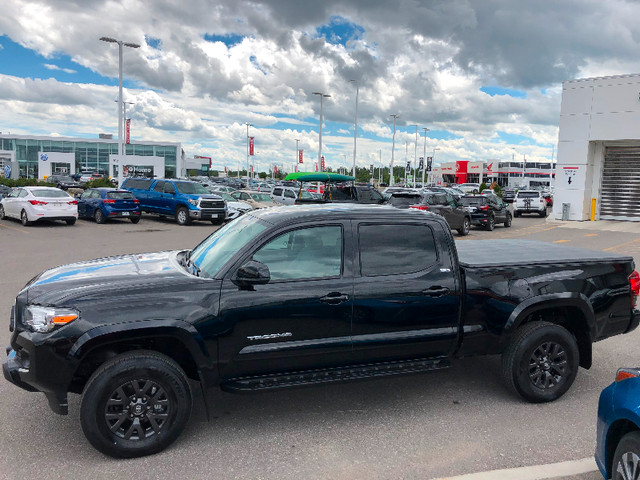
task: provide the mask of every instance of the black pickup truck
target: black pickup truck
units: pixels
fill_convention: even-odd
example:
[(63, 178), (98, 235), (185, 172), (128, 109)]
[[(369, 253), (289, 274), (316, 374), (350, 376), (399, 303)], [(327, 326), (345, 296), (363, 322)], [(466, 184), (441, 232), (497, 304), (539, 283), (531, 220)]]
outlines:
[(18, 293), (10, 318), (11, 342), (3, 368), (6, 379), (25, 390), (44, 392), (55, 413), (67, 414), (67, 392), (81, 393), (80, 418), (84, 434), (95, 448), (114, 457), (133, 457), (159, 452), (177, 438), (191, 414), (193, 384), (237, 393), (445, 369), (455, 357), (502, 353), (504, 378), (509, 389), (530, 402), (554, 401), (569, 389), (580, 367), (591, 367), (593, 342), (635, 329), (640, 318), (635, 307), (640, 282), (631, 258), (543, 243), (512, 240), (455, 242), (443, 217), (435, 214), (376, 205), (333, 204), (284, 207), (252, 211), (216, 231), (192, 250), (118, 256), (57, 267), (39, 274)]

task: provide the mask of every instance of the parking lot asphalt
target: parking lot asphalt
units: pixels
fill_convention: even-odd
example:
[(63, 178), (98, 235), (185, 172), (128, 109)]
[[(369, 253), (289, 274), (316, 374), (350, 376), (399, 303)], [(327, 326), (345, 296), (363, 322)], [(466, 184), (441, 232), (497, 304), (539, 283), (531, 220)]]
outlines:
[[(155, 456), (131, 460), (113, 460), (95, 451), (85, 440), (78, 421), (79, 396), (71, 394), (69, 416), (51, 414), (43, 394), (25, 392), (4, 381), (0, 381), (0, 478), (134, 478), (315, 479), (427, 479), (591, 458), (595, 447), (596, 406), (600, 390), (613, 381), (617, 367), (638, 365), (637, 347), (640, 331), (595, 343), (593, 368), (580, 371), (572, 390), (553, 404), (530, 405), (509, 394), (501, 382), (500, 357), (494, 356), (461, 359), (449, 369), (429, 374), (248, 395), (211, 392), (212, 420), (207, 423), (201, 397), (196, 398), (194, 412), (185, 432), (167, 451)], [(101, 225), (82, 220), (72, 227), (60, 222), (25, 227), (11, 220), (0, 221), (0, 243), (4, 255), (0, 282), (0, 313), (7, 327), (0, 328), (0, 345), (9, 344), (8, 314), (16, 293), (30, 278), (49, 267), (113, 254), (191, 248), (216, 229), (209, 223), (197, 223), (183, 228), (168, 220), (145, 217), (137, 226), (123, 220)], [(634, 255), (637, 264), (640, 257), (640, 237), (632, 232), (612, 232), (597, 229), (571, 228), (536, 217), (515, 218), (511, 228), (497, 227), (492, 233), (473, 228), (470, 235), (456, 240), (512, 238), (533, 239)], [(573, 480), (590, 480), (601, 477), (594, 472), (564, 477)]]

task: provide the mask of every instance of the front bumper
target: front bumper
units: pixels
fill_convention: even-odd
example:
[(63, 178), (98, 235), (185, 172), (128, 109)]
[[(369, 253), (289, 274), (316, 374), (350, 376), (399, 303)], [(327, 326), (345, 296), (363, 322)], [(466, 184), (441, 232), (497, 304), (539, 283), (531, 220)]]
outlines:
[(226, 218), (226, 209), (190, 209), (189, 214), (192, 219), (201, 220), (222, 219)]

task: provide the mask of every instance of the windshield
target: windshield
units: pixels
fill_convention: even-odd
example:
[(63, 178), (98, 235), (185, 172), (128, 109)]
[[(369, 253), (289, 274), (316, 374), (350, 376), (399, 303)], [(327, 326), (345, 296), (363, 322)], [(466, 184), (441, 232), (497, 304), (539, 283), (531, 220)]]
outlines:
[(207, 194), (209, 193), (206, 188), (202, 185), (197, 183), (185, 182), (175, 182), (175, 185), (178, 192), (184, 194)]
[(67, 193), (61, 190), (36, 189), (38, 190), (32, 190), (32, 194), (36, 197), (41, 198), (66, 198), (70, 196)]
[(218, 195), (226, 201), (233, 202), (237, 201), (237, 199), (233, 197), (229, 194), (225, 192), (220, 191), (218, 192), (212, 192), (214, 193), (217, 195)]
[(251, 215), (244, 215), (222, 227), (202, 242), (191, 252), (190, 259), (200, 270), (207, 277), (213, 277), (235, 254), (267, 228), (268, 227)]
[(255, 201), (262, 202), (271, 202), (271, 199), (269, 195), (265, 194), (250, 194), (251, 198)]

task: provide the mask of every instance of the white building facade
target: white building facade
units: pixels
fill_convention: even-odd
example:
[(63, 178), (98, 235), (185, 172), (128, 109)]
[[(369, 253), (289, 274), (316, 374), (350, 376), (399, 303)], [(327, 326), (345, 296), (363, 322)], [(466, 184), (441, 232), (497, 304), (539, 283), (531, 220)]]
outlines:
[(590, 220), (592, 212), (595, 220), (617, 220), (640, 221), (640, 110), (640, 74), (574, 80), (563, 82), (562, 103), (561, 107), (554, 205), (553, 215), (558, 219), (562, 218), (564, 203), (565, 215), (568, 206), (568, 220)]

